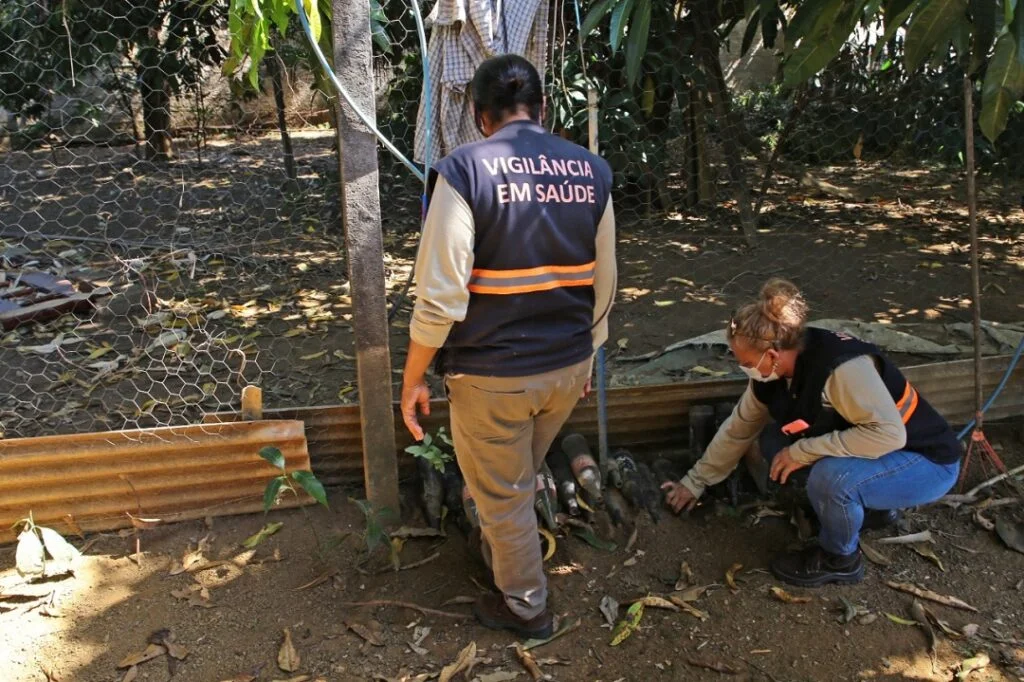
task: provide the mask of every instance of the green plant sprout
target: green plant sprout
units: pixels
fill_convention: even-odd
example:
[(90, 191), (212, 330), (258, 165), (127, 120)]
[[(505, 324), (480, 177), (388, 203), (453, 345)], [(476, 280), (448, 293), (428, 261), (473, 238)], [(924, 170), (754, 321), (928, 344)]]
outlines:
[(281, 470), (281, 475), (275, 477), (268, 482), (263, 495), (263, 511), (267, 512), (278, 503), (281, 495), (285, 491), (290, 491), (294, 496), (299, 497), (299, 492), (293, 483), (297, 483), (311, 497), (326, 508), (329, 508), (324, 486), (311, 471), (299, 470), (290, 472), (286, 471), (286, 460), (280, 449), (274, 446), (266, 446), (259, 451), (259, 456), (275, 467)]
[(384, 546), (388, 549), (392, 566), (397, 571), (400, 564), (399, 554), (400, 544), (397, 540), (391, 538), (385, 527), (387, 523), (397, 518), (395, 513), (388, 506), (378, 509), (368, 500), (350, 498), (351, 502), (356, 505), (365, 517), (365, 528), (363, 532), (363, 538), (366, 545), (368, 558), (379, 547)]
[[(263, 505), (265, 513), (278, 503), (282, 494), (286, 491), (290, 491), (294, 496), (299, 497), (299, 492), (293, 483), (297, 484), (318, 503), (329, 509), (326, 493), (324, 486), (311, 471), (299, 470), (288, 472), (286, 468), (286, 460), (280, 449), (274, 446), (265, 446), (259, 450), (259, 456), (276, 468), (280, 469), (281, 474), (268, 482), (263, 494)], [(300, 508), (313, 535), (319, 555), (323, 556), (324, 548), (313, 522), (305, 506)]]
[(424, 437), (421, 443), (415, 444), (405, 448), (405, 452), (427, 460), (439, 472), (444, 472), (445, 464), (453, 459), (451, 453), (441, 449), (437, 444), (437, 440), (452, 448), (453, 444), (444, 427), (440, 427), (434, 438), (428, 433), (424, 433)]

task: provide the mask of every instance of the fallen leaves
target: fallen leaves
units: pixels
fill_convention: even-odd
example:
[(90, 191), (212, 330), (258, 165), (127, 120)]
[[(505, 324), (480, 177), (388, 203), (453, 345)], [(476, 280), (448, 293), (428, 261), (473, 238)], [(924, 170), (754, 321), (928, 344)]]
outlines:
[(289, 627), (283, 630), (284, 637), (277, 656), (277, 663), (279, 668), (285, 672), (295, 672), (300, 667), (301, 659), (293, 644)]
[(742, 569), (743, 565), (739, 563), (734, 563), (727, 571), (725, 575), (725, 580), (726, 584), (734, 593), (739, 591), (740, 589), (735, 580), (736, 576)]
[(190, 606), (195, 606), (203, 608), (212, 608), (214, 605), (211, 600), (209, 589), (201, 584), (194, 583), (185, 588), (171, 591), (171, 596), (180, 599), (186, 600)]
[(349, 629), (371, 645), (381, 647), (385, 645), (379, 634), (369, 627), (361, 623), (353, 621), (348, 621), (344, 623)]
[(776, 599), (781, 602), (789, 604), (797, 604), (808, 603), (812, 601), (812, 598), (808, 596), (796, 596), (789, 593), (780, 587), (774, 586), (770, 588), (771, 595)]
[(710, 617), (708, 613), (697, 608), (687, 601), (682, 599), (676, 595), (672, 595), (668, 598), (671, 602), (680, 608), (680, 610), (703, 621), (707, 621)]
[(242, 546), (248, 549), (253, 549), (261, 543), (267, 538), (276, 533), (285, 525), (281, 522), (273, 522), (267, 524), (257, 532), (243, 541)]
[(862, 539), (860, 541), (860, 547), (865, 557), (874, 564), (882, 566), (890, 566), (892, 562), (890, 558)]
[(684, 652), (683, 659), (686, 664), (690, 666), (729, 675), (738, 675), (739, 671), (723, 662), (709, 659), (703, 659)]
[(627, 639), (638, 629), (644, 613), (644, 605), (643, 601), (638, 601), (631, 605), (627, 610), (626, 617), (615, 626), (612, 639), (610, 643), (611, 646), (617, 646)]
[(531, 653), (523, 648), (521, 644), (515, 643), (515, 652), (520, 662), (527, 671), (534, 682), (538, 682), (546, 677), (545, 676), (537, 662)]
[(694, 575), (687, 561), (683, 561), (681, 564), (679, 577), (675, 583), (674, 590), (678, 592), (684, 590), (695, 583)]
[(904, 592), (923, 599), (931, 601), (951, 607), (978, 613), (978, 609), (963, 601), (956, 597), (944, 595), (907, 583), (900, 583), (892, 581), (886, 581), (886, 585), (893, 589)]
[(130, 668), (163, 655), (168, 652), (163, 646), (155, 644), (149, 644), (144, 651), (131, 654), (120, 661), (116, 667), (119, 669)]
[(932, 562), (944, 573), (945, 569), (940, 558), (935, 553), (930, 543), (919, 542), (907, 545), (920, 556)]
[(438, 678), (438, 682), (450, 682), (458, 674), (468, 671), (473, 664), (476, 658), (477, 646), (474, 640), (461, 651), (453, 662), (443, 667)]
[(613, 627), (618, 618), (619, 610), (619, 603), (612, 597), (606, 594), (601, 600), (599, 604), (599, 609), (607, 624), (608, 625)]
[(962, 682), (968, 678), (973, 672), (981, 670), (989, 666), (991, 661), (988, 655), (983, 652), (964, 660), (960, 664), (960, 668), (956, 675), (957, 682)]

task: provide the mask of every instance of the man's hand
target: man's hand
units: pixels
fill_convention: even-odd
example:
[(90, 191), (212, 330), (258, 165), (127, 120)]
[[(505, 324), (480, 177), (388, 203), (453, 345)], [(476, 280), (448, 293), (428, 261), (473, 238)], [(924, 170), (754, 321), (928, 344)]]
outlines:
[(591, 391), (592, 387), (592, 378), (588, 377), (583, 387), (581, 395), (581, 399), (585, 399)]
[(424, 432), (418, 421), (417, 412), (421, 413), (426, 416), (430, 414), (430, 390), (424, 381), (421, 379), (415, 382), (403, 382), (400, 405), (404, 423), (416, 441), (421, 441), (424, 436)]
[(684, 510), (690, 511), (696, 506), (698, 499), (691, 491), (679, 482), (670, 482), (662, 483), (661, 489), (667, 491), (666, 501), (675, 513), (679, 513)]
[(808, 465), (797, 461), (792, 458), (788, 446), (780, 451), (772, 460), (770, 472), (770, 479), (784, 485), (792, 473)]

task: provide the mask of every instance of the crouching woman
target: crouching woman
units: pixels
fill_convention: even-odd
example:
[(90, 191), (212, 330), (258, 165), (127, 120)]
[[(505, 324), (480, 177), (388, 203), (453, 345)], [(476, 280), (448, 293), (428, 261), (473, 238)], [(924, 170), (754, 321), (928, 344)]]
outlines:
[(798, 552), (788, 552), (774, 558), (770, 568), (777, 578), (793, 585), (812, 587), (832, 583), (856, 583), (864, 577), (864, 566), (859, 547), (859, 534), (866, 517), (932, 502), (954, 486), (960, 470), (961, 448), (949, 425), (877, 347), (847, 335), (805, 326), (808, 308), (796, 286), (782, 280), (772, 280), (763, 287), (759, 299), (740, 308), (731, 319), (726, 335), (733, 354), (751, 380), (740, 401), (699, 460), (679, 483), (665, 483), (668, 502), (676, 512), (693, 507), (705, 488), (724, 480), (758, 438), (762, 454), (770, 461), (770, 479), (784, 485), (794, 473), (808, 466), (807, 495), (820, 524), (817, 545)]

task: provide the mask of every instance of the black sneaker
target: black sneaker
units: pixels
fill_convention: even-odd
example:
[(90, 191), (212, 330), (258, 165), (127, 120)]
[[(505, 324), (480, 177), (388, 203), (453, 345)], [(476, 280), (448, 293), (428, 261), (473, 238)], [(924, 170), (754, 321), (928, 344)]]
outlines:
[(775, 558), (771, 564), (771, 571), (779, 579), (789, 584), (802, 587), (817, 587), (829, 584), (852, 584), (862, 581), (865, 571), (862, 557), (859, 550), (852, 555), (844, 556), (829, 553), (817, 546), (794, 552), (787, 552)]
[(900, 512), (897, 510), (880, 510), (866, 509), (864, 519), (862, 526), (862, 530), (879, 530), (896, 525), (900, 518)]

